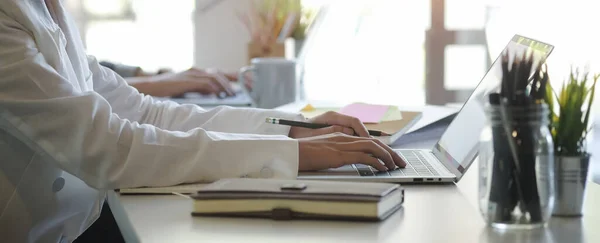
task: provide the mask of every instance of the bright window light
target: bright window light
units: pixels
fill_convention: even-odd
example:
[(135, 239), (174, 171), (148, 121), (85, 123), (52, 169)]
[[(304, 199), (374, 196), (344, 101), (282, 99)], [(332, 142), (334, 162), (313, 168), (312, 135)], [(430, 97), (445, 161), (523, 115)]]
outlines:
[(89, 13), (96, 16), (118, 16), (123, 15), (126, 11), (129, 1), (125, 0), (83, 0), (85, 10)]
[(169, 1), (155, 0), (133, 0), (132, 8), (136, 16), (135, 20), (101, 20), (93, 21), (88, 24), (85, 38), (87, 46), (88, 53), (97, 57), (97, 59), (138, 66), (148, 70), (156, 70), (162, 68), (170, 68), (176, 70), (184, 70), (193, 66), (194, 40), (192, 13), (194, 9), (194, 0), (173, 0)]

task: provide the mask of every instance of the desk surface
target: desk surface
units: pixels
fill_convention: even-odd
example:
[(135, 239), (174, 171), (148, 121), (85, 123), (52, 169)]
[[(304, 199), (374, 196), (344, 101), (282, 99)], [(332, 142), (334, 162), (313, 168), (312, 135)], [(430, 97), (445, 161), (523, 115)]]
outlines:
[(116, 195), (116, 200), (122, 206), (132, 228), (128, 229), (129, 238), (137, 237), (142, 242), (332, 242), (341, 240), (345, 242), (507, 242), (600, 242), (600, 231), (596, 230), (600, 224), (600, 185), (589, 182), (584, 208), (585, 215), (581, 218), (552, 218), (547, 229), (507, 233), (503, 234), (490, 229), (485, 224), (479, 213), (477, 203), (477, 170), (468, 172), (460, 183), (449, 185), (405, 185), (406, 199), (403, 209), (384, 221), (377, 223), (316, 221), (293, 221), (285, 222), (260, 219), (206, 218), (189, 216), (192, 205), (190, 200), (180, 196), (148, 196)]
[(531, 231), (522, 231), (503, 233), (495, 231), (487, 227), (479, 213), (477, 200), (477, 164), (474, 164), (459, 183), (447, 185), (404, 185), (406, 192), (406, 200), (403, 208), (385, 221), (376, 223), (319, 221), (274, 221), (267, 219), (249, 219), (194, 217), (190, 215), (192, 203), (189, 199), (177, 195), (149, 196), (109, 194), (109, 203), (126, 239), (132, 242), (303, 242), (400, 242), (554, 242), (600, 242), (600, 231), (596, 230), (600, 224), (600, 185), (588, 181), (584, 210), (584, 216), (580, 218), (563, 218), (553, 217), (547, 228)]

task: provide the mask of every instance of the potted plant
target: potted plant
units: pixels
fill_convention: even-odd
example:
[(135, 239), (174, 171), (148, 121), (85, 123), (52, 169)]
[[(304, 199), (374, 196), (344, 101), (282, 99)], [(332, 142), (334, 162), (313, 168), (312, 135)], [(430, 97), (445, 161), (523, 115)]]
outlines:
[(553, 216), (582, 216), (582, 207), (590, 156), (586, 147), (586, 140), (590, 130), (589, 120), (597, 81), (600, 75), (596, 74), (591, 79), (588, 71), (581, 72), (577, 69), (571, 69), (568, 80), (562, 85), (561, 90), (557, 92), (551, 87), (547, 87), (545, 100), (550, 110), (550, 129), (554, 142), (556, 194)]

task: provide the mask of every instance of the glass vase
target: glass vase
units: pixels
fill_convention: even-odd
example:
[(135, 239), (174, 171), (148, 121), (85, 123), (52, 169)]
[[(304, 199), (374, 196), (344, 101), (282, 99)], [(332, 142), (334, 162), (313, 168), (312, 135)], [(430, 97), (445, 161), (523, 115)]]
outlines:
[(481, 213), (487, 223), (496, 228), (511, 229), (529, 229), (545, 226), (549, 219), (553, 210), (555, 193), (553, 143), (549, 127), (548, 107), (544, 104), (531, 105), (514, 107), (497, 105), (491, 105), (486, 108), (487, 123), (483, 130), (480, 138), (479, 169), (479, 204)]

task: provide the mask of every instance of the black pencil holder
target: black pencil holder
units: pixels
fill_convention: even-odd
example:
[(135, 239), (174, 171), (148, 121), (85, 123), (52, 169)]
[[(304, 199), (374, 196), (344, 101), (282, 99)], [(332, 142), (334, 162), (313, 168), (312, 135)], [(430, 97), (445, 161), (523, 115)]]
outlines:
[(487, 123), (481, 135), (479, 154), (479, 173), (480, 181), (479, 186), (480, 210), (484, 218), (492, 227), (505, 229), (509, 228), (528, 229), (541, 227), (545, 226), (552, 212), (555, 194), (554, 185), (554, 166), (553, 143), (549, 128), (548, 107), (544, 104), (530, 104), (532, 105), (516, 106), (491, 105), (486, 108)]

